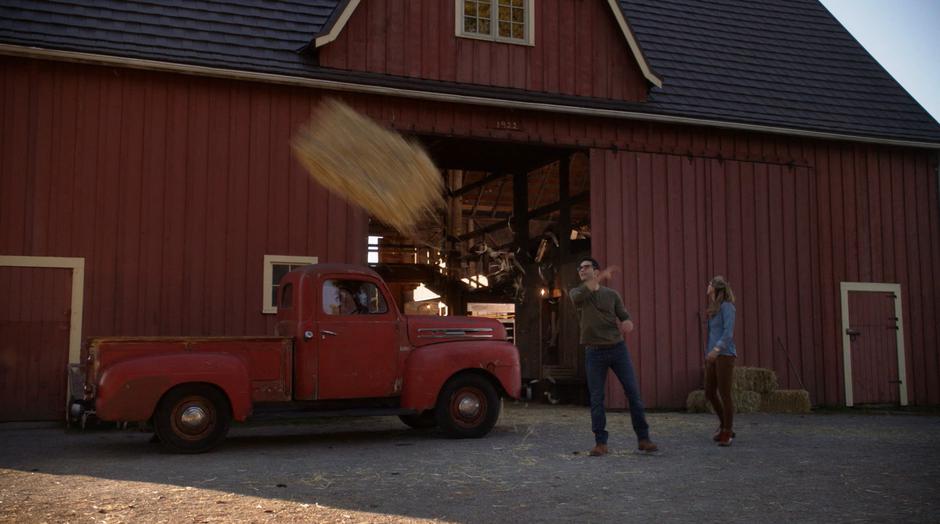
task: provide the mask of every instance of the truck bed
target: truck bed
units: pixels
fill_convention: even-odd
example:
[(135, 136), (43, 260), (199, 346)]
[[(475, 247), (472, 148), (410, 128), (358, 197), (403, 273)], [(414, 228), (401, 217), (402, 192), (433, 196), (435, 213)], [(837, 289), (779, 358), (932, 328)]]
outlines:
[(178, 353), (223, 353), (233, 355), (244, 361), (251, 381), (251, 396), (253, 402), (278, 402), (289, 401), (292, 396), (292, 376), (293, 340), (288, 337), (101, 337), (89, 339), (87, 353), (90, 366), (86, 371), (86, 383), (97, 384), (100, 373), (118, 363), (144, 356), (166, 355)]

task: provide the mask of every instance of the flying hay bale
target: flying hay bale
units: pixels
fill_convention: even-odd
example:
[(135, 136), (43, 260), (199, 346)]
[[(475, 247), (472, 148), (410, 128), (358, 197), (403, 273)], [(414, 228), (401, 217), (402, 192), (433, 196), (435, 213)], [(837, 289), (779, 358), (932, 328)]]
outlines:
[(752, 391), (761, 394), (771, 393), (777, 389), (778, 383), (776, 375), (774, 371), (769, 369), (752, 367), (739, 367), (735, 366), (732, 387), (734, 391)]
[(300, 163), (316, 181), (331, 191), (362, 207), (378, 219), (406, 235), (415, 236), (417, 224), (436, 210), (444, 207), (443, 192), (444, 186), (441, 174), (421, 147), (407, 141), (397, 133), (386, 129), (337, 100), (327, 99), (316, 109), (310, 121), (299, 129), (291, 141), (292, 150)]
[(763, 395), (761, 401), (760, 411), (771, 413), (808, 413), (812, 410), (808, 391), (804, 390), (777, 390)]
[[(753, 413), (758, 411), (761, 405), (761, 395), (754, 391), (732, 390), (732, 396), (735, 406), (735, 413)], [(707, 400), (705, 396), (704, 390), (694, 390), (687, 396), (687, 411), (694, 413), (703, 413), (705, 412), (714, 413), (712, 406)]]

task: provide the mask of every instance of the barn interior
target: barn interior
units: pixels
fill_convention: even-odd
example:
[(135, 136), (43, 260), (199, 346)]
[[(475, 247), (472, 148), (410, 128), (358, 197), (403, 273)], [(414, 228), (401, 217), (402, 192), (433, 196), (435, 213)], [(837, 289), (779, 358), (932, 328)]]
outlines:
[(369, 226), (369, 264), (387, 280), (405, 314), (460, 315), (483, 315), (501, 320), (521, 355), (523, 382), (532, 398), (554, 402), (583, 402), (583, 357), (579, 358), (577, 320), (564, 290), (577, 284), (576, 259), (590, 252), (590, 197), (588, 157), (586, 151), (501, 141), (471, 140), (437, 136), (419, 136), (419, 140), (444, 177), (446, 207), (418, 227), (420, 238), (406, 237), (373, 218)]

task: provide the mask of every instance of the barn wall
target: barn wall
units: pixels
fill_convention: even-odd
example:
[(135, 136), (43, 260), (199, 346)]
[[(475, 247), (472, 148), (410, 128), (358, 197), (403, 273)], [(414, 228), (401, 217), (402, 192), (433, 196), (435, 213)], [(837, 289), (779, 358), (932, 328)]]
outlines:
[[(604, 263), (624, 268), (611, 285), (622, 293), (637, 322), (637, 332), (628, 339), (646, 401), (652, 406), (681, 407), (688, 392), (702, 386), (704, 285), (714, 273), (729, 277), (737, 295), (739, 364), (775, 369), (783, 389), (807, 387), (815, 404), (842, 404), (844, 397), (839, 283), (845, 281), (898, 282), (902, 289), (909, 398), (917, 404), (938, 403), (937, 306), (940, 291), (934, 279), (938, 263), (936, 178), (924, 154), (848, 146), (820, 147), (811, 154), (814, 165), (789, 165), (660, 154), (592, 150), (592, 217), (595, 255)], [(626, 406), (619, 386), (612, 386), (614, 408)]]
[[(590, 148), (596, 255), (606, 263), (620, 262), (625, 277), (615, 282), (640, 325), (631, 342), (649, 406), (676, 407), (700, 382), (697, 312), (703, 307), (704, 280), (712, 273), (726, 273), (740, 293), (742, 363), (774, 367), (784, 387), (798, 387), (798, 380), (775, 345), (778, 335), (816, 403), (839, 404), (843, 401), (839, 298), (840, 281), (898, 282), (902, 285), (910, 400), (918, 404), (940, 404), (938, 351), (940, 239), (935, 152), (773, 135), (362, 95), (338, 95), (377, 121), (405, 132)], [(319, 256), (321, 261), (359, 262), (365, 259), (364, 214), (310, 182), (290, 156), (287, 141), (292, 129), (306, 118), (321, 92), (300, 88), (3, 57), (0, 61), (0, 254), (86, 257), (85, 336), (119, 334), (254, 334), (271, 332), (271, 318), (260, 314), (260, 266), (263, 253)], [(513, 121), (512, 130), (496, 124)]]
[(535, 5), (535, 46), (528, 46), (455, 37), (455, 3), (449, 0), (369, 0), (360, 4), (337, 39), (318, 50), (319, 64), (326, 67), (424, 79), (618, 100), (641, 101), (647, 97), (647, 84), (607, 3), (600, 1), (585, 2), (577, 0), (536, 0)]
[(287, 139), (294, 128), (307, 118), (316, 99), (306, 91), (178, 75), (0, 58), (0, 255), (84, 257), (86, 261), (84, 335), (236, 335), (272, 333), (273, 315), (261, 315), (262, 260), (265, 254), (318, 256), (321, 262), (365, 261), (365, 214), (316, 185), (291, 158)]

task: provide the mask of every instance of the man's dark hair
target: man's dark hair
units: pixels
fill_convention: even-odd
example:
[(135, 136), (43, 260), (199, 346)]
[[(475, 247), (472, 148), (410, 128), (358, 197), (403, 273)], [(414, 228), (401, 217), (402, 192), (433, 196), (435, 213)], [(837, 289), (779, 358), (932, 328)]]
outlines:
[(584, 261), (588, 261), (592, 263), (593, 267), (595, 270), (599, 270), (600, 266), (599, 262), (595, 259), (591, 257), (582, 257), (578, 262), (578, 266), (580, 266)]

